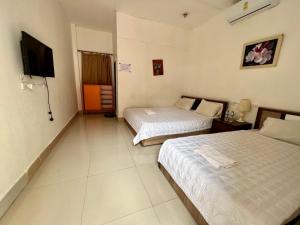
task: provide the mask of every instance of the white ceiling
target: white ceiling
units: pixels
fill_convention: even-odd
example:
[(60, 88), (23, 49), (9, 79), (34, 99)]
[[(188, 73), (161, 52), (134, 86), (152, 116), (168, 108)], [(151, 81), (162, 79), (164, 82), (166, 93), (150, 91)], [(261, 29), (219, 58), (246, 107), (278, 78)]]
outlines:
[[(155, 21), (177, 26), (187, 29), (192, 29), (198, 26), (217, 14), (238, 0), (60, 0), (61, 3), (71, 22), (83, 26), (106, 31), (113, 31), (115, 11), (119, 11), (136, 17), (143, 18)], [(185, 20), (181, 14), (186, 11), (191, 14)]]

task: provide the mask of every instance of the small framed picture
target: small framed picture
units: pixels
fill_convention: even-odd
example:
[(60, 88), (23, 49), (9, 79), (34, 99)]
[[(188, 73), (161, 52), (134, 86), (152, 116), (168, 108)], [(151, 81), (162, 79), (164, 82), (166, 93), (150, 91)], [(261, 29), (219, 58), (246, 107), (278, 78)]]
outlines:
[(278, 35), (262, 39), (251, 42), (245, 44), (243, 48), (243, 52), (240, 69), (244, 69), (252, 68), (269, 67), (273, 67), (277, 65), (278, 60), (280, 51), (284, 36), (285, 35), (281, 34), (279, 35)]
[(153, 75), (155, 76), (164, 75), (163, 60), (161, 59), (155, 59), (157, 60), (152, 60), (153, 64)]

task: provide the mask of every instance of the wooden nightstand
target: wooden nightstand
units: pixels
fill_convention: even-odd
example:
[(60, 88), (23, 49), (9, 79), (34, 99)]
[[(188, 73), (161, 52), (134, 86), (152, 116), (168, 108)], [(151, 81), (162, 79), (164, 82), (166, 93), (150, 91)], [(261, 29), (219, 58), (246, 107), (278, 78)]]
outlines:
[(241, 123), (236, 121), (231, 122), (222, 120), (220, 119), (214, 119), (212, 124), (211, 133), (226, 132), (231, 131), (244, 130), (248, 130), (252, 128), (252, 124), (250, 123), (245, 122)]

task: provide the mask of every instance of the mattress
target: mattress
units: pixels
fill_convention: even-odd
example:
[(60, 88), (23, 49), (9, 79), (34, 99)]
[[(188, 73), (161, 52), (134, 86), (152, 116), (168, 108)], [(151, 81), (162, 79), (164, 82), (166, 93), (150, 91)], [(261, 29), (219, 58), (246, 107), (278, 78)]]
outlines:
[[(188, 111), (174, 107), (162, 107), (160, 108), (129, 108), (125, 109), (124, 113), (124, 117), (129, 124), (133, 127), (137, 134), (134, 138), (133, 142), (136, 146), (140, 141), (155, 137), (161, 136), (193, 132), (204, 130), (211, 128), (213, 118), (204, 116), (192, 111)], [(154, 114), (149, 115), (145, 112), (150, 109)]]
[[(160, 151), (158, 160), (164, 167), (210, 225), (278, 225), (286, 223), (291, 217), (299, 212), (300, 202), (300, 147), (298, 146), (263, 136), (253, 131), (237, 131), (189, 137), (168, 140), (163, 144)], [(221, 153), (228, 157), (237, 161), (238, 165), (225, 169), (217, 169), (209, 164), (206, 160), (193, 151), (202, 145), (210, 145)]]

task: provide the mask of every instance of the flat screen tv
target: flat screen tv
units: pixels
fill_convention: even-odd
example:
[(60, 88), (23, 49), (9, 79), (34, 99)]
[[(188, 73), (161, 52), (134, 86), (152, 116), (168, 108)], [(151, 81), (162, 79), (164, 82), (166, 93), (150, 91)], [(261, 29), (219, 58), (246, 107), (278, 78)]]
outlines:
[(36, 39), (27, 33), (23, 31), (22, 32), (21, 47), (24, 72), (25, 75), (35, 76), (48, 77), (54, 77), (55, 75), (54, 71), (53, 54), (52, 49), (47, 46)]

